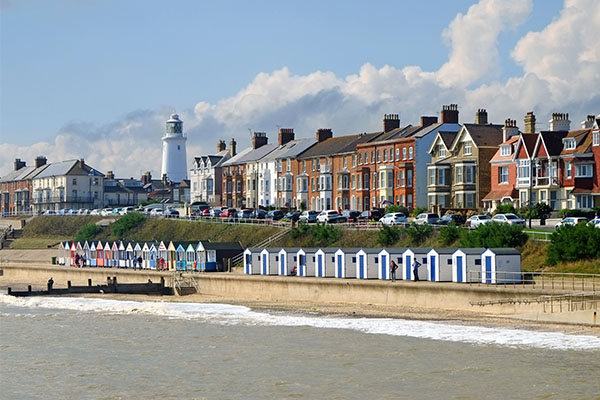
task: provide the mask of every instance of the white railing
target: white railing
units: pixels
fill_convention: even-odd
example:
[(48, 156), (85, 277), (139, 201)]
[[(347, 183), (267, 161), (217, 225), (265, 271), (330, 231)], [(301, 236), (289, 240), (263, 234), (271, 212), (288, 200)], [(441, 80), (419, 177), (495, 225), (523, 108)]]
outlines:
[(489, 285), (488, 281), (492, 281), (495, 286), (510, 286), (515, 288), (520, 287), (525, 287), (530, 289), (572, 291), (593, 292), (600, 291), (600, 274), (566, 273), (544, 272), (510, 272), (498, 271), (494, 273), (490, 273), (481, 271), (469, 271), (467, 275), (471, 285)]

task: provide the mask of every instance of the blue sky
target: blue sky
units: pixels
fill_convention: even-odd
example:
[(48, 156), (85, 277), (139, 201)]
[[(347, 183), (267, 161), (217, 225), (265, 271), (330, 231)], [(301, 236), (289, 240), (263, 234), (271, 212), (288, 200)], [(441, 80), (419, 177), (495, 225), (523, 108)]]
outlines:
[[(122, 159), (122, 174), (136, 175), (143, 170), (159, 171), (160, 161), (149, 165), (147, 155), (160, 155), (160, 136), (169, 113), (175, 110), (183, 116), (188, 136), (188, 159), (200, 152), (212, 152), (218, 138), (236, 137), (243, 146), (249, 128), (267, 131), (273, 139), (277, 126), (295, 127), (298, 136), (310, 136), (318, 127), (332, 127), (337, 135), (378, 129), (383, 112), (401, 113), (408, 123), (416, 123), (420, 114), (433, 114), (446, 102), (458, 102), (465, 111), (463, 122), (472, 121), (473, 109), (486, 106), (494, 123), (509, 117), (520, 121), (527, 111), (536, 110), (544, 121), (551, 112), (563, 111), (579, 117), (600, 111), (598, 94), (578, 96), (558, 85), (570, 70), (558, 64), (544, 69), (534, 61), (550, 49), (557, 35), (572, 43), (572, 52), (587, 54), (584, 65), (572, 69), (582, 87), (598, 87), (598, 76), (591, 70), (599, 65), (597, 44), (575, 43), (586, 31), (578, 25), (589, 17), (591, 28), (599, 5), (592, 0), (560, 0), (404, 1), (314, 1), (292, 2), (270, 1), (87, 1), (61, 0), (51, 1), (2, 1), (0, 29), (0, 176), (7, 172), (14, 157), (29, 159), (42, 152), (53, 162), (68, 157), (92, 159), (100, 170), (115, 169), (109, 165)], [(114, 144), (99, 148), (81, 143), (99, 137)], [(131, 145), (136, 143), (143, 156), (132, 155)], [(505, 95), (508, 105), (493, 99)], [(518, 104), (509, 97), (520, 91)], [(575, 17), (564, 14), (573, 8)], [(544, 33), (550, 25), (556, 32)], [(540, 35), (529, 39), (528, 32)]]

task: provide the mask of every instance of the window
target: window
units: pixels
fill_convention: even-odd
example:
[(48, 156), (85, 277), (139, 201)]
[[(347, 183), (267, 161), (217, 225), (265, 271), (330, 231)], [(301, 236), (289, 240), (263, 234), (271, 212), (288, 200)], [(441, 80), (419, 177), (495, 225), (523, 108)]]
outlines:
[(445, 185), (445, 171), (443, 170), (439, 170), (437, 176), (438, 174), (438, 180), (437, 184), (440, 185)]
[(471, 141), (467, 141), (465, 142), (464, 143), (464, 155), (471, 155), (472, 153), (472, 145)]
[(575, 139), (571, 138), (565, 138), (564, 141), (564, 149), (566, 150), (570, 150), (575, 149)]
[(463, 168), (461, 167), (457, 167), (456, 170), (456, 183), (463, 183)]
[(508, 183), (508, 166), (503, 166), (505, 167), (499, 167), (499, 183)]
[(373, 151), (371, 151), (371, 163), (375, 163), (375, 152)]
[(405, 186), (405, 172), (406, 171), (402, 170), (400, 172), (400, 186), (403, 187)]
[(526, 159), (520, 159), (522, 160), (518, 160), (518, 183), (521, 184), (529, 184), (530, 170), (530, 160)]
[(388, 174), (388, 183), (387, 187), (389, 188), (393, 188), (393, 171), (388, 171), (387, 176)]
[(446, 153), (446, 149), (444, 145), (438, 145), (437, 148), (438, 157), (445, 157)]
[(579, 164), (575, 165), (575, 167), (576, 172), (575, 173), (575, 177), (593, 177), (593, 164)]
[(347, 158), (345, 155), (343, 158), (343, 168), (347, 168)]
[(599, 146), (600, 144), (600, 131), (598, 131), (593, 133), (593, 146)]
[(381, 160), (381, 156), (380, 151), (377, 151), (377, 162), (380, 162)]
[(400, 204), (403, 206), (405, 206), (405, 196), (404, 194), (402, 195), (401, 196)]
[(579, 209), (588, 209), (592, 207), (593, 205), (592, 195), (583, 194), (581, 195), (576, 195), (576, 208)]
[(303, 160), (302, 163), (302, 172), (305, 173), (306, 173), (306, 160)]
[(399, 161), (400, 159), (400, 149), (398, 148), (396, 148), (396, 161)]
[[(412, 170), (408, 170), (407, 173), (407, 185), (408, 187), (412, 187), (413, 185), (413, 172)], [(412, 201), (411, 199), (413, 198), (410, 198), (409, 202), (410, 206)]]
[[(435, 169), (431, 168), (430, 170), (429, 168), (429, 186), (431, 186), (435, 185)], [(431, 204), (433, 204), (432, 202)]]
[(405, 148), (402, 149), (403, 156), (403, 160), (406, 160), (407, 156), (407, 149)]
[[(362, 189), (362, 175), (360, 174), (358, 175), (357, 176), (357, 187), (359, 190)], [(360, 198), (359, 201), (360, 203)]]
[(314, 161), (316, 161), (314, 158), (311, 162), (311, 168), (313, 173), (315, 170), (315, 166), (316, 162)]
[(311, 186), (312, 192), (315, 192), (315, 178), (311, 178)]
[(356, 187), (356, 176), (354, 175), (352, 175), (352, 189), (355, 189)]
[(466, 183), (474, 183), (474, 168), (475, 167), (470, 166), (466, 167)]
[(413, 157), (413, 147), (410, 147), (409, 150), (409, 159), (411, 159), (412, 161)]
[(362, 165), (362, 153), (358, 153), (358, 164), (361, 165)]
[(474, 208), (475, 198), (475, 194), (473, 193), (466, 193), (465, 196), (465, 204), (467, 208)]
[(352, 157), (352, 167), (356, 167), (356, 154), (353, 154)]
[(413, 199), (412, 195), (408, 195), (407, 198), (407, 207), (409, 207), (409, 208), (413, 206)]
[(565, 177), (567, 178), (571, 178), (572, 176), (572, 165), (570, 161), (566, 161), (565, 164)]
[(73, 201), (76, 201), (77, 195), (77, 190), (72, 190), (72, 193)]
[(286, 161), (286, 171), (289, 172), (291, 171), (291, 160), (289, 157)]
[(77, 185), (77, 180), (78, 179), (74, 178), (72, 180), (72, 185)]
[(389, 161), (393, 161), (393, 149), (389, 149)]
[(383, 154), (383, 160), (384, 162), (387, 161), (387, 153), (384, 149)]
[(504, 145), (502, 146), (501, 147), (501, 156), (509, 156), (511, 153), (511, 146), (509, 145)]

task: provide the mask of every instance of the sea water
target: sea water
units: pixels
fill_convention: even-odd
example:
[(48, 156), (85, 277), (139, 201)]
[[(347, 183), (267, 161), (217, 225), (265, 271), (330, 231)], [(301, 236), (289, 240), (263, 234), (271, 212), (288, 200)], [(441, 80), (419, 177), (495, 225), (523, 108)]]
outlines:
[(597, 399), (600, 395), (600, 338), (595, 336), (435, 322), (382, 318), (350, 318), (283, 312), (254, 311), (246, 307), (220, 304), (174, 303), (155, 301), (126, 301), (85, 298), (42, 297), (20, 298), (0, 294), (0, 398), (5, 399), (284, 399), (291, 398), (328, 399), (451, 399), (497, 398), (502, 399)]

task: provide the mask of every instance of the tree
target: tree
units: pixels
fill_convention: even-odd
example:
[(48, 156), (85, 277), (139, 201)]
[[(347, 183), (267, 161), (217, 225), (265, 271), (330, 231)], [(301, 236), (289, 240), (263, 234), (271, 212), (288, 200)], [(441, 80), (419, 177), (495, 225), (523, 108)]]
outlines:
[(600, 230), (588, 224), (579, 224), (574, 226), (570, 225), (564, 225), (559, 227), (551, 236), (551, 242), (547, 252), (547, 261), (553, 265), (563, 261), (574, 261), (582, 259), (591, 259), (600, 257)]

